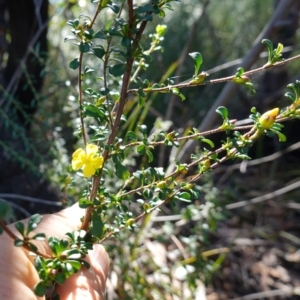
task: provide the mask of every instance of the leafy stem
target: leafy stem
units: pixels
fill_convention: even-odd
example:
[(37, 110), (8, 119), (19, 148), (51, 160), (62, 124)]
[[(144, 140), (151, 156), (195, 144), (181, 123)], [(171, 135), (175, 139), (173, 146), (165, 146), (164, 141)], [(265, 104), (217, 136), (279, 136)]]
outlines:
[[(186, 82), (173, 85), (167, 85), (169, 86), (151, 88), (151, 87), (143, 89), (143, 92), (147, 93), (158, 92), (169, 92), (171, 89), (176, 88), (180, 89), (183, 88), (188, 88), (201, 85), (216, 84), (226, 82), (231, 82), (236, 76), (237, 75), (234, 75), (230, 76), (216, 79), (201, 81), (194, 83), (196, 82)], [(300, 58), (300, 54), (283, 61), (277, 62), (271, 65), (265, 66), (265, 65), (259, 68), (254, 69), (243, 73), (244, 76), (252, 75), (274, 67), (280, 66), (292, 61)], [(128, 89), (128, 94), (131, 93), (138, 94), (138, 89), (130, 89), (129, 91)]]
[[(119, 103), (116, 109), (116, 113), (115, 120), (113, 124), (112, 130), (107, 142), (106, 147), (103, 153), (104, 165), (109, 156), (109, 146), (113, 144), (115, 140), (119, 128), (120, 122), (126, 101), (130, 80), (134, 59), (132, 55), (139, 45), (140, 40), (148, 22), (144, 20), (141, 24), (135, 37), (131, 44), (130, 55), (126, 63), (126, 69), (123, 76), (121, 87), (121, 91), (120, 96)], [(93, 209), (92, 205), (87, 208), (81, 227), (82, 230), (87, 230), (91, 220)], [(93, 178), (93, 182), (91, 192), (89, 197), (91, 201), (96, 197), (100, 182), (102, 172), (98, 176)], [(129, 7), (132, 6), (132, 0), (128, 0)], [(133, 24), (133, 20), (129, 20), (129, 24)], [(128, 32), (129, 32), (135, 28), (129, 28)], [(130, 17), (133, 18), (133, 14), (129, 14)]]
[(84, 147), (86, 147), (87, 143), (86, 136), (84, 120), (83, 111), (82, 109), (83, 107), (82, 87), (82, 66), (83, 54), (84, 53), (80, 52), (79, 60), (78, 73), (78, 81), (79, 97), (80, 113), (81, 131), (84, 143)]
[[(43, 257), (47, 259), (47, 258), (51, 258), (51, 256), (45, 253), (41, 253), (40, 251), (32, 249), (26, 241), (26, 240), (29, 241), (29, 239), (28, 237), (24, 237), (24, 242), (21, 247), (22, 247), (28, 251), (32, 252), (39, 256)], [(20, 239), (9, 229), (9, 228), (4, 222), (4, 221), (0, 219), (0, 227), (7, 233), (9, 237), (10, 237), (15, 241)]]

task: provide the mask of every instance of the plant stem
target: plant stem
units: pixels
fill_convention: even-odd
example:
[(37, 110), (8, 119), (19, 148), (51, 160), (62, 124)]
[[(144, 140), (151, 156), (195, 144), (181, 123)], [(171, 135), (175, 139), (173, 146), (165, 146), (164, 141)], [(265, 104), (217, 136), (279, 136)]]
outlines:
[(82, 108), (83, 104), (82, 91), (82, 65), (83, 53), (80, 53), (79, 60), (78, 80), (79, 98), (80, 112), (81, 130), (84, 143), (84, 147), (85, 149), (87, 144), (86, 135), (84, 121)]
[[(10, 237), (14, 240), (18, 239), (18, 238), (9, 228), (3, 221), (3, 220), (0, 219), (0, 227), (4, 228), (3, 229), (8, 235)], [(29, 251), (34, 253), (39, 256), (43, 257), (47, 259), (51, 258), (51, 256), (47, 254), (39, 252), (38, 250), (36, 251), (32, 251), (29, 246), (25, 243), (21, 247)]]

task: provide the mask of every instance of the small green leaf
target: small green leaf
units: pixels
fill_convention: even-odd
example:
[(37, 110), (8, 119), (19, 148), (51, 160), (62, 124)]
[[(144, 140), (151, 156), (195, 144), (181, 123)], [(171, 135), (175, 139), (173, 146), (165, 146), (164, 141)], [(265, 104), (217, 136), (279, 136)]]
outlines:
[(93, 38), (106, 39), (106, 36), (104, 32), (100, 30), (94, 34)]
[(147, 133), (147, 126), (143, 124), (142, 125), (138, 125), (138, 129), (144, 134), (142, 135), (146, 135)]
[(188, 192), (181, 192), (176, 198), (180, 201), (187, 202), (191, 202), (190, 195)]
[(69, 259), (64, 261), (67, 262), (71, 264), (72, 266), (72, 260), (76, 260), (81, 258), (81, 254), (79, 250), (77, 249), (72, 249), (70, 250), (65, 251), (62, 253), (67, 254), (67, 257)]
[(44, 233), (38, 233), (31, 238), (38, 241), (44, 241), (46, 237)]
[(226, 107), (222, 106), (221, 106), (217, 108), (216, 111), (217, 113), (221, 115), (223, 119), (228, 119), (228, 111)]
[(84, 116), (92, 117), (93, 118), (100, 121), (105, 120), (107, 120), (107, 116), (105, 114), (103, 110), (98, 107), (94, 105), (91, 104), (85, 107), (84, 108)]
[(85, 74), (93, 72), (94, 72), (96, 71), (88, 66), (86, 66), (83, 72)]
[(278, 137), (280, 142), (286, 142), (287, 139), (285, 135), (280, 132), (276, 131), (275, 133), (276, 133)]
[(138, 172), (134, 172), (132, 175), (139, 180), (142, 180), (144, 177), (143, 173), (140, 171), (136, 171)]
[(103, 47), (99, 46), (100, 47), (95, 47), (91, 49), (92, 53), (97, 57), (101, 59), (105, 54), (106, 53)]
[(241, 77), (244, 73), (244, 69), (241, 67), (240, 66), (237, 70), (237, 74), (236, 72), (235, 77)]
[(146, 5), (137, 7), (135, 11), (138, 13), (153, 12), (155, 11), (155, 8), (150, 4), (144, 4)]
[(148, 158), (148, 162), (151, 163), (152, 162), (154, 157), (153, 156), (152, 152), (150, 150), (146, 149), (146, 154)]
[(190, 57), (191, 56), (194, 61), (195, 73), (194, 75), (197, 76), (199, 72), (201, 66), (203, 62), (203, 60), (202, 55), (198, 52), (192, 52), (194, 53), (189, 53)]
[(256, 93), (255, 89), (254, 88), (252, 83), (250, 82), (246, 82), (245, 85), (248, 89), (249, 90), (251, 95), (255, 95)]
[(79, 46), (79, 48), (80, 52), (85, 53), (87, 53), (90, 49), (90, 44), (85, 42), (81, 42)]
[[(90, 268), (90, 264), (86, 261), (81, 259), (80, 261), (83, 266), (88, 269)], [(93, 249), (93, 246), (92, 246), (88, 249), (91, 250)], [(94, 245), (92, 243), (89, 244)]]
[(153, 193), (151, 189), (145, 189), (143, 192), (143, 197), (146, 199), (151, 199), (153, 197)]
[(24, 241), (18, 238), (17, 237), (14, 241), (14, 245), (17, 247), (22, 247), (24, 245)]
[(60, 285), (64, 284), (64, 283), (66, 279), (66, 275), (63, 273), (59, 273), (55, 276), (55, 280), (54, 278), (55, 282), (57, 282), (58, 284), (62, 284)]
[(109, 73), (115, 77), (118, 77), (123, 75), (126, 69), (126, 65), (124, 64), (115, 64), (117, 65), (109, 66)]
[[(81, 263), (79, 261), (73, 260), (66, 260), (66, 262), (70, 264), (77, 273), (78, 269), (79, 271), (81, 267)], [(81, 256), (80, 253), (79, 255)]]
[(35, 246), (35, 245), (31, 243), (27, 243), (28, 248), (29, 246), (30, 251), (35, 252), (39, 249)]
[(100, 94), (104, 96), (108, 95), (110, 91), (109, 88), (102, 87), (100, 90)]
[(289, 92), (288, 92), (283, 95), (292, 101), (293, 102), (297, 100), (295, 99), (297, 99), (293, 93)]
[(37, 296), (41, 297), (45, 295), (47, 287), (45, 282), (41, 281), (35, 285), (34, 288), (34, 292)]
[(131, 131), (128, 131), (126, 135), (127, 138), (131, 140), (137, 140), (137, 137), (135, 133)]
[(94, 211), (92, 215), (92, 224), (91, 231), (92, 235), (97, 236), (95, 237), (101, 238), (103, 236), (104, 230), (104, 224), (101, 218), (102, 217), (98, 215), (96, 211)]
[(77, 28), (79, 24), (79, 20), (77, 19), (73, 19), (75, 20), (68, 20), (67, 25), (69, 25), (76, 29)]
[(278, 57), (282, 55), (281, 54), (283, 50), (284, 47), (283, 44), (279, 43), (276, 49), (275, 50), (276, 57), (277, 55)]
[(26, 235), (27, 235), (33, 230), (34, 230), (41, 221), (43, 217), (42, 216), (38, 214), (35, 214), (31, 216), (28, 222), (28, 226), (26, 231)]
[(138, 90), (139, 102), (139, 106), (142, 107), (144, 106), (145, 101), (147, 94), (142, 90), (144, 89), (140, 88)]
[(131, 40), (127, 37), (123, 37), (121, 41), (121, 45), (125, 47), (127, 47), (131, 45)]
[(165, 13), (161, 8), (159, 11), (159, 15), (162, 19), (163, 18), (165, 17)]
[(171, 92), (180, 97), (183, 102), (185, 99), (186, 99), (184, 95), (180, 92), (178, 88), (171, 88)]
[(40, 257), (41, 256), (36, 256), (35, 260), (34, 261), (36, 269), (39, 271), (44, 267), (45, 263), (44, 258)]
[(126, 179), (130, 178), (130, 173), (128, 169), (119, 162), (117, 161), (115, 161), (116, 176), (120, 179), (124, 180), (128, 180)]
[(202, 141), (201, 142), (209, 144), (211, 148), (214, 148), (215, 146), (213, 142), (214, 141), (212, 141), (208, 139), (204, 138), (200, 140)]
[(143, 145), (139, 145), (137, 148), (137, 152), (141, 155), (144, 155), (146, 153), (146, 149), (145, 145), (141, 144)]
[(83, 33), (84, 36), (89, 40), (93, 39), (94, 35), (94, 31), (91, 27), (90, 29), (85, 30)]
[(78, 39), (74, 36), (68, 36), (64, 38), (64, 42), (66, 42), (70, 40), (76, 40)]
[(120, 7), (114, 3), (110, 4), (105, 5), (110, 8), (115, 14), (118, 14), (120, 10)]
[(154, 83), (151, 88), (151, 89), (155, 89), (160, 88), (160, 85), (158, 83)]
[(294, 99), (294, 101), (298, 100), (300, 97), (300, 87), (299, 83), (300, 83), (297, 79), (296, 82), (297, 83), (288, 84), (287, 87), (292, 89), (293, 90), (295, 94)]
[(93, 205), (94, 204), (93, 201), (90, 200), (85, 198), (81, 198), (79, 201), (79, 207), (82, 208), (86, 208)]
[(74, 70), (78, 68), (79, 64), (79, 60), (80, 59), (76, 58), (69, 63), (69, 68)]
[(269, 57), (273, 52), (273, 45), (271, 41), (267, 39), (263, 39), (262, 42), (264, 44), (267, 46), (269, 53)]

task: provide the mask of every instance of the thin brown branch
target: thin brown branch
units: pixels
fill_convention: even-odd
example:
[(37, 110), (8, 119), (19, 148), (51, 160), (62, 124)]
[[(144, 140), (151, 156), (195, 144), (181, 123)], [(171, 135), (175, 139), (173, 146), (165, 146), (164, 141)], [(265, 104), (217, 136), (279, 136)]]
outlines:
[(78, 78), (78, 86), (79, 92), (78, 90), (79, 96), (79, 101), (80, 109), (79, 107), (80, 113), (81, 131), (83, 137), (84, 145), (85, 149), (87, 144), (86, 135), (84, 121), (83, 113), (82, 109), (83, 105), (82, 84), (82, 65), (83, 53), (80, 53), (79, 59)]
[(128, 33), (128, 37), (131, 41), (132, 39), (132, 30), (134, 27), (134, 19), (133, 8), (133, 4), (132, 0), (127, 0), (128, 8), (128, 20), (129, 18), (128, 22), (129, 26)]
[[(231, 76), (224, 77), (211, 80), (206, 80), (202, 82), (198, 83), (194, 83), (186, 82), (168, 86), (164, 87), (151, 89), (152, 88), (147, 88), (143, 90), (146, 93), (160, 92), (164, 92), (168, 91), (172, 88), (179, 88), (179, 89), (205, 85), (214, 84), (224, 83), (225, 82), (232, 83), (232, 80), (236, 77), (235, 75), (231, 75)], [(253, 75), (266, 70), (283, 65), (287, 63), (300, 58), (300, 54), (280, 62), (275, 63), (269, 66), (264, 66), (248, 71), (244, 72), (243, 75), (248, 76)], [(127, 93), (136, 93), (139, 91), (136, 89), (132, 89), (127, 91), (129, 92)]]
[(101, 6), (104, 1), (105, 0), (103, 0), (99, 2), (97, 8), (97, 9), (92, 21), (91, 22), (89, 26), (89, 28), (92, 28), (97, 18), (99, 13), (100, 13), (101, 9)]
[[(104, 164), (109, 156), (109, 146), (113, 144), (118, 132), (122, 114), (125, 106), (128, 92), (128, 88), (130, 81), (131, 73), (133, 65), (134, 59), (132, 55), (139, 45), (140, 40), (148, 22), (147, 21), (143, 21), (140, 26), (138, 31), (132, 43), (130, 51), (131, 51), (131, 56), (127, 59), (126, 68), (125, 72), (123, 76), (120, 95), (119, 103), (116, 114), (114, 123), (112, 129), (112, 131), (109, 137), (107, 142), (107, 146), (103, 153)], [(91, 219), (93, 207), (88, 207), (82, 223), (81, 229), (87, 230)], [(101, 174), (94, 178), (92, 188), (90, 195), (91, 200), (96, 197), (101, 178)], [(135, 28), (129, 28), (130, 31)]]
[[(19, 239), (9, 228), (3, 221), (3, 220), (0, 219), (0, 227), (2, 227), (4, 231), (8, 234), (9, 237), (13, 240)], [(39, 252), (38, 250), (34, 251), (25, 243), (21, 247), (29, 251), (34, 253), (39, 256), (43, 257), (47, 259), (51, 258), (51, 256), (47, 254)]]

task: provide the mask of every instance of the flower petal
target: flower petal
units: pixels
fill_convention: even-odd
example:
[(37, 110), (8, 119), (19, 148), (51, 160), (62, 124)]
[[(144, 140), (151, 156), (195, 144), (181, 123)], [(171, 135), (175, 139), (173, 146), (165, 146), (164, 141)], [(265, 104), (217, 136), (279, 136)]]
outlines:
[(92, 158), (91, 164), (92, 164), (95, 169), (98, 169), (102, 167), (103, 163), (103, 157), (101, 156), (99, 157)]
[(95, 174), (96, 170), (91, 164), (87, 164), (83, 166), (83, 174), (85, 177), (89, 177)]
[(79, 148), (73, 153), (72, 158), (72, 168), (75, 170), (77, 170), (82, 167), (84, 159), (86, 155), (83, 149)]
[(86, 147), (86, 153), (89, 157), (90, 154), (95, 154), (98, 150), (98, 146), (93, 144), (87, 144)]
[(83, 165), (83, 164), (82, 160), (72, 160), (72, 169), (76, 171), (76, 170), (80, 169)]

